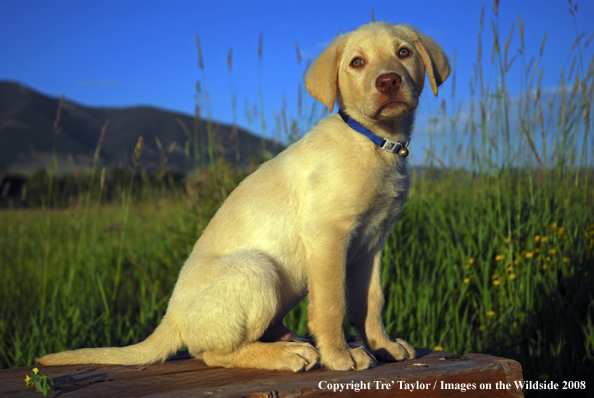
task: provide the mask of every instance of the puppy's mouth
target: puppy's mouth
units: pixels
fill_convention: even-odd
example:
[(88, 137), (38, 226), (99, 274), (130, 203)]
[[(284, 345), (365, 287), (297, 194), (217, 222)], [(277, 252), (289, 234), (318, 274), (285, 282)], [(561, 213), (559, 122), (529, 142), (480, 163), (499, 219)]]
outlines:
[(405, 101), (399, 100), (390, 100), (380, 106), (380, 111), (383, 109), (394, 109), (403, 106), (407, 107), (408, 105)]
[(412, 105), (405, 101), (397, 99), (393, 99), (387, 101), (380, 106), (374, 116), (376, 118), (380, 118), (383, 116), (396, 117), (408, 113), (412, 111), (414, 107)]

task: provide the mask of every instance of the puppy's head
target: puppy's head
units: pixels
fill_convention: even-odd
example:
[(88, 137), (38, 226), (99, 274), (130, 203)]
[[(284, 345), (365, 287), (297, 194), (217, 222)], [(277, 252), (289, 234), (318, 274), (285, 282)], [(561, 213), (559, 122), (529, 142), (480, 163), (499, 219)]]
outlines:
[(409, 25), (394, 25), (383, 22), (372, 22), (344, 35), (337, 36), (312, 64), (304, 78), (309, 93), (332, 110), (337, 99), (341, 108), (353, 117), (374, 122), (385, 120), (392, 120), (414, 112), (418, 104), (418, 99), (424, 85), (424, 77), (426, 72), (433, 92), (437, 97), (437, 87), (443, 83), (450, 73), (450, 63), (442, 48), (431, 39)]

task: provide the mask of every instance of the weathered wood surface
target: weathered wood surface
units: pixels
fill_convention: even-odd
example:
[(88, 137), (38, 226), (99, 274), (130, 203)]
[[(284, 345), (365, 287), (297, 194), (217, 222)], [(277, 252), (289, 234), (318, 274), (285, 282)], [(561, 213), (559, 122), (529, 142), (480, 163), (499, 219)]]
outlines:
[[(41, 372), (50, 376), (59, 387), (51, 397), (188, 397), (192, 396), (219, 397), (270, 397), (353, 396), (361, 397), (404, 396), (410, 397), (459, 396), (520, 397), (524, 394), (515, 388), (514, 381), (522, 381), (522, 369), (518, 362), (508, 359), (479, 354), (467, 354), (463, 356), (417, 348), (418, 358), (397, 363), (379, 363), (372, 369), (361, 371), (339, 372), (321, 368), (304, 373), (281, 372), (247, 369), (229, 369), (206, 366), (202, 361), (178, 355), (178, 359), (155, 365), (133, 366), (82, 365), (74, 366), (38, 366)], [(25, 374), (31, 374), (31, 368), (0, 370), (0, 397), (11, 396), (42, 396), (36, 389), (25, 389)], [(507, 385), (511, 388), (498, 388)], [(356, 391), (357, 384), (360, 390)]]

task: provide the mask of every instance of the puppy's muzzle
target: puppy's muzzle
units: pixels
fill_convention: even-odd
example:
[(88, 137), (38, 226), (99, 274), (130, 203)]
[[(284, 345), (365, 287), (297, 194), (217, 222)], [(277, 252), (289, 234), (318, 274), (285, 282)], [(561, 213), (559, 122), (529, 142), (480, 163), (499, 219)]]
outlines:
[(376, 80), (375, 86), (379, 92), (391, 98), (393, 98), (400, 89), (402, 81), (401, 77), (395, 73), (387, 73), (379, 76)]

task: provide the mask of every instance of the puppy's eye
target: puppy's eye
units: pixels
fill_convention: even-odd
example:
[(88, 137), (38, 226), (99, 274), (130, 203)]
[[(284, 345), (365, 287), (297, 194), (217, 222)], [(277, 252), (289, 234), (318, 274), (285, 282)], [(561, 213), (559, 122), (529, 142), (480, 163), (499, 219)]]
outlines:
[(411, 51), (407, 48), (404, 48), (404, 47), (399, 50), (398, 55), (399, 58), (407, 58), (411, 55)]
[(354, 68), (359, 68), (363, 66), (364, 65), (364, 61), (358, 57), (351, 62), (351, 66), (356, 67)]

